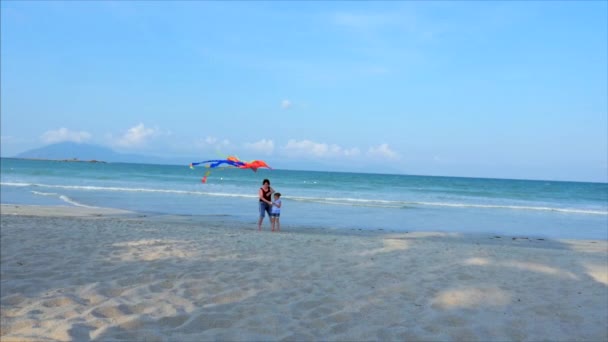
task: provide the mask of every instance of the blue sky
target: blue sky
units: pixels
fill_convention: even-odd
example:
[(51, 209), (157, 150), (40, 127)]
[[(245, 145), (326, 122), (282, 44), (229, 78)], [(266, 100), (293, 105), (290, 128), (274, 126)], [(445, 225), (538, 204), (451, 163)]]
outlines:
[(342, 2), (149, 2), (141, 1), (101, 2), (1, 1), (1, 155), (8, 156), (58, 141), (78, 141), (106, 146), (120, 152), (185, 158), (185, 162), (217, 157), (217, 152), (237, 155), (244, 159), (267, 159), (275, 168), (381, 172), (432, 175), (594, 181), (608, 182), (608, 3), (604, 1), (475, 2)]

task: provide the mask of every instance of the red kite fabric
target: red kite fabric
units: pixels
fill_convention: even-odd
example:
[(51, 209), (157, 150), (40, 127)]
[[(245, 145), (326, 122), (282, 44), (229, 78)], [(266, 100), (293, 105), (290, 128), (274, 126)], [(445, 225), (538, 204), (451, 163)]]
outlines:
[[(199, 162), (194, 162), (190, 164), (190, 168), (194, 170), (194, 166), (208, 164), (204, 166), (207, 168), (216, 168), (226, 164), (225, 168), (226, 167), (233, 167), (243, 169), (250, 169), (256, 172), (260, 168), (265, 168), (272, 169), (265, 161), (261, 160), (253, 160), (249, 162), (242, 161), (235, 156), (230, 156), (225, 159), (207, 160)], [(207, 171), (202, 179), (202, 183), (206, 183), (207, 177), (210, 173), (210, 171)]]

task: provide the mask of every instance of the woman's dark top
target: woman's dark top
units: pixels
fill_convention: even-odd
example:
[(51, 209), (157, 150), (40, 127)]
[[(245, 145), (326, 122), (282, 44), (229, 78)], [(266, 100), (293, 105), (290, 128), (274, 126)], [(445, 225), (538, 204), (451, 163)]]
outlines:
[[(265, 188), (259, 188), (263, 191), (263, 195), (264, 199), (268, 200), (269, 202), (271, 199), (271, 192), (270, 187), (266, 190), (263, 189)], [(262, 199), (259, 199), (260, 202), (263, 202)]]

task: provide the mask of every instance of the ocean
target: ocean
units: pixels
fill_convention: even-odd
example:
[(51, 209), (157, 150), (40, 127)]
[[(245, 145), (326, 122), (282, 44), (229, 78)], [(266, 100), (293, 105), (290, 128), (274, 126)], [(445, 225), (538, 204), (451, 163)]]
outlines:
[[(583, 239), (608, 239), (608, 183), (596, 183), (469, 178), (261, 169), (256, 172), (239, 169), (212, 169), (206, 184), (200, 181), (207, 169), (201, 166), (190, 170), (189, 165), (162, 165), (114, 163), (70, 162), (1, 158), (0, 199), (1, 204), (54, 205), (120, 208), (148, 215), (183, 215), (195, 220), (249, 223), (255, 228), (258, 215), (258, 191), (264, 178), (268, 178), (273, 188), (282, 194), (281, 225), (286, 232), (290, 227), (374, 231), (431, 231), (498, 234), (513, 236)], [(269, 224), (267, 217), (264, 224), (267, 231)]]

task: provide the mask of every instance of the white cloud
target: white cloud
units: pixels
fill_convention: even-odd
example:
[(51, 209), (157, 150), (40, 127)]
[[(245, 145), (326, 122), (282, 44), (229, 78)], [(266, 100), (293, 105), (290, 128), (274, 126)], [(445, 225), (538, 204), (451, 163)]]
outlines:
[(298, 141), (291, 138), (283, 149), (289, 155), (311, 156), (324, 158), (331, 157), (349, 157), (358, 156), (360, 153), (359, 149), (355, 148), (347, 149), (335, 144), (318, 143), (310, 140), (304, 140)]
[(143, 123), (139, 123), (139, 124), (127, 130), (127, 132), (114, 143), (119, 146), (128, 147), (135, 147), (144, 145), (147, 141), (150, 138), (157, 134), (158, 129), (146, 128)]
[(361, 14), (341, 12), (335, 14), (333, 18), (335, 24), (341, 26), (353, 28), (369, 28), (378, 26), (383, 24), (387, 22), (387, 18), (380, 15)]
[(42, 141), (46, 143), (55, 143), (65, 141), (79, 142), (83, 142), (90, 139), (92, 136), (91, 134), (85, 131), (71, 131), (66, 128), (61, 128), (57, 130), (51, 130), (44, 133), (41, 137)]
[(281, 102), (281, 107), (284, 109), (288, 109), (292, 107), (292, 102), (290, 100), (286, 99)]
[(274, 150), (274, 143), (272, 140), (262, 139), (262, 140), (252, 143), (245, 143), (245, 148), (252, 150), (259, 153), (271, 154)]
[(388, 144), (384, 143), (376, 147), (371, 146), (368, 150), (367, 155), (371, 157), (375, 157), (386, 158), (393, 160), (396, 160), (400, 158), (399, 154), (395, 151), (391, 150)]
[(207, 136), (207, 137), (200, 139), (194, 143), (197, 148), (214, 148), (218, 149), (225, 148), (231, 145), (231, 142), (227, 139), (220, 139), (216, 137), (212, 136)]

